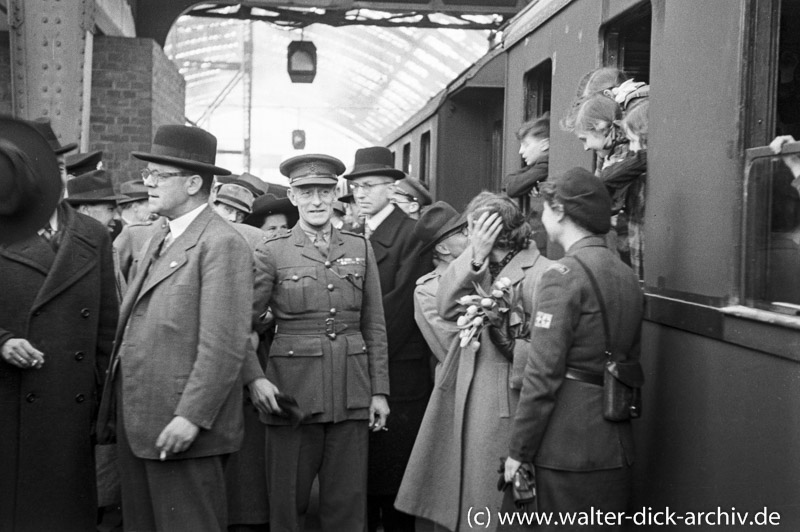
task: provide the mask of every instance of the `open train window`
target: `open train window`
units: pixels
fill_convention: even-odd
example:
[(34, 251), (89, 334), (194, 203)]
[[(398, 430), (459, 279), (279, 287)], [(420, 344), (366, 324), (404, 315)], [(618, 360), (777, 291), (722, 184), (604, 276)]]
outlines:
[(403, 145), (402, 164), (402, 170), (407, 174), (411, 174), (411, 144), (410, 142)]
[(427, 131), (421, 135), (420, 144), (420, 162), (419, 179), (423, 184), (428, 184), (428, 182), (430, 171), (431, 131)]
[(651, 36), (651, 26), (652, 10), (650, 2), (646, 2), (631, 9), (605, 26), (604, 37), (603, 62), (604, 66), (615, 67), (623, 71), (634, 80), (649, 83)]
[(743, 240), (745, 244), (743, 270), (744, 302), (747, 306), (800, 316), (800, 178), (796, 178), (783, 161), (783, 156), (800, 158), (800, 143), (784, 145), (782, 156), (775, 156), (767, 146), (747, 150), (744, 188), (745, 192), (744, 231)]
[(525, 88), (525, 103), (524, 116), (526, 121), (530, 120), (550, 111), (551, 101), (552, 60), (548, 59), (526, 73), (524, 78)]

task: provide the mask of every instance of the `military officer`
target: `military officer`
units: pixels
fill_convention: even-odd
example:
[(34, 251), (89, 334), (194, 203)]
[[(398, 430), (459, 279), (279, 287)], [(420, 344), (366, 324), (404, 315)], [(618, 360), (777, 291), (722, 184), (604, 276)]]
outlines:
[(550, 239), (567, 250), (565, 257), (542, 274), (531, 326), (530, 348), (505, 468), (505, 479), (510, 482), (522, 462), (532, 462), (535, 466), (538, 512), (570, 512), (601, 508), (605, 511), (626, 511), (631, 485), (630, 468), (634, 457), (630, 421), (609, 421), (604, 416), (603, 375), (608, 345), (614, 362), (638, 361), (644, 300), (637, 277), (605, 244), (603, 236), (610, 228), (611, 200), (602, 182), (585, 169), (575, 168), (541, 185), (544, 206), (542, 221)]
[[(365, 529), (368, 432), (384, 430), (389, 410), (386, 398), (389, 392), (387, 344), (379, 274), (371, 246), (362, 236), (335, 229), (330, 222), (337, 178), (345, 169), (343, 162), (326, 155), (301, 155), (283, 162), (279, 169), (290, 179), (289, 199), (299, 209), (300, 220), (290, 233), (274, 237), (266, 243), (266, 281), (270, 295), (268, 303), (275, 315), (276, 331), (267, 361), (266, 378), (274, 385), (268, 396), (267, 463), (271, 531), (301, 531), (314, 477), (318, 475), (320, 488), (320, 520), (324, 531), (359, 531)], [(278, 407), (275, 394), (279, 392), (293, 397), (306, 417), (296, 430)]]

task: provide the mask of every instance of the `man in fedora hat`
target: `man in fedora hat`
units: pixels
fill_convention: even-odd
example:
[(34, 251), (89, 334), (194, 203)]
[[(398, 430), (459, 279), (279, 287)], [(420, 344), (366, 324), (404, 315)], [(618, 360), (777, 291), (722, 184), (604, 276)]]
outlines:
[(350, 180), (355, 199), (365, 217), (364, 230), (369, 239), (377, 261), (384, 308), (392, 310), (385, 315), (389, 357), (389, 371), (392, 393), (389, 404), (394, 413), (390, 434), (384, 432), (371, 434), (369, 461), (369, 530), (374, 532), (382, 522), (386, 532), (414, 529), (414, 518), (395, 509), (393, 504), (425, 410), (432, 386), (430, 370), (430, 351), (414, 319), (413, 293), (417, 279), (429, 271), (431, 264), (431, 253), (422, 251), (420, 242), (413, 235), (414, 222), (399, 208), (390, 201), (394, 182), (406, 177), (405, 173), (393, 167), (392, 154), (386, 147), (370, 147), (357, 150), (351, 172), (344, 177)]
[(147, 188), (140, 179), (126, 181), (120, 185), (120, 196), (117, 200), (117, 205), (121, 219), (125, 226), (136, 224), (150, 224), (152, 221), (152, 214), (149, 209)]
[(118, 310), (109, 233), (100, 223), (59, 202), (63, 191), (56, 155), (46, 139), (27, 122), (0, 117), (0, 323), (0, 452), (0, 530), (94, 530), (97, 514), (94, 459), (91, 429), (101, 383), (97, 377), (105, 373), (111, 351)]
[[(330, 222), (338, 175), (344, 171), (344, 164), (332, 156), (311, 154), (294, 157), (282, 163), (279, 170), (290, 179), (289, 199), (297, 206), (301, 218), (290, 233), (277, 236), (266, 242), (269, 302), (276, 319), (275, 333), (265, 372), (272, 388), (264, 414), (267, 428), (267, 463), (271, 530), (301, 531), (314, 477), (319, 477), (320, 503), (319, 517), (324, 531), (361, 531), (365, 530), (368, 432), (384, 430), (389, 410), (386, 399), (389, 392), (386, 341), (378, 271), (371, 248), (362, 236), (337, 230)], [(304, 416), (293, 423), (275, 400), (278, 392), (293, 397)]]
[(110, 176), (105, 170), (97, 170), (81, 175), (67, 181), (67, 196), (66, 201), (79, 212), (95, 219), (111, 231), (113, 221), (118, 219), (117, 203), (122, 197), (114, 192)]
[(391, 202), (398, 206), (407, 215), (414, 220), (419, 220), (423, 208), (431, 204), (432, 199), (425, 185), (418, 180), (410, 176), (395, 182), (393, 192), (391, 198)]
[(425, 250), (433, 248), (433, 261), (435, 269), (417, 280), (414, 295), (414, 315), (416, 322), (438, 363), (443, 362), (454, 338), (458, 335), (459, 329), (455, 322), (443, 319), (438, 313), (436, 295), (440, 279), (451, 262), (465, 250), (469, 244), (466, 217), (460, 214), (449, 204), (443, 201), (439, 201), (430, 206), (415, 224), (414, 234), (423, 244)]
[(215, 165), (216, 137), (198, 127), (169, 125), (158, 128), (150, 152), (133, 152), (133, 156), (149, 163), (141, 175), (148, 190), (150, 210), (167, 219), (150, 241), (123, 300), (113, 354), (98, 422), (98, 432), (102, 442), (116, 434), (121, 475), (123, 518), (127, 530), (225, 530), (227, 522), (223, 466), (225, 457), (239, 449), (242, 438), (242, 397), (241, 370), (249, 339), (253, 292), (253, 257), (246, 243), (234, 229), (211, 210), (207, 203), (214, 174), (230, 173)]

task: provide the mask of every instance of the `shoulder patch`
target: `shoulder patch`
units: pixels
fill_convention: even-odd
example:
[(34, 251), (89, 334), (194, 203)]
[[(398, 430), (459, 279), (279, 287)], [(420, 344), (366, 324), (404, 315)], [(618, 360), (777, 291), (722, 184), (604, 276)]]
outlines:
[(563, 264), (558, 262), (554, 262), (544, 271), (548, 271), (553, 270), (558, 272), (563, 275), (567, 274), (570, 270), (567, 266)]

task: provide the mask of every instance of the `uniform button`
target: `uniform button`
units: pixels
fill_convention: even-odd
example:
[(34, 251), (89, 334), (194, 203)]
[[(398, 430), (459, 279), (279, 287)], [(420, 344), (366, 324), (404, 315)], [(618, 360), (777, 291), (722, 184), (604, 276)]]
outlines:
[(333, 284), (329, 284), (328, 283), (327, 288), (329, 291), (333, 291), (334, 290), (334, 286)]
[(366, 346), (362, 346), (362, 352), (367, 352), (367, 348)]
[(90, 315), (90, 310), (87, 308), (83, 308), (81, 311), (81, 316), (85, 318), (88, 318)]
[(336, 315), (337, 311), (336, 308), (331, 308), (329, 312), (330, 312), (331, 315)]
[(337, 335), (336, 333), (331, 333), (328, 335), (330, 339), (335, 340)]
[(32, 403), (36, 401), (37, 397), (35, 393), (28, 393), (26, 396), (26, 400), (28, 403)]
[(332, 265), (333, 264), (329, 261), (326, 261), (324, 264), (324, 265), (326, 268), (330, 268)]
[(78, 394), (77, 396), (76, 394), (75, 400), (77, 403), (81, 403), (85, 401), (85, 396), (82, 394)]
[(84, 359), (85, 355), (85, 353), (81, 351), (79, 351), (75, 353), (74, 357), (76, 361), (80, 361)]
[(292, 278), (293, 281), (295, 281), (299, 280), (299, 276), (297, 275), (293, 275)]
[(292, 356), (294, 355), (294, 351), (292, 350), (288, 351), (288, 356)]

